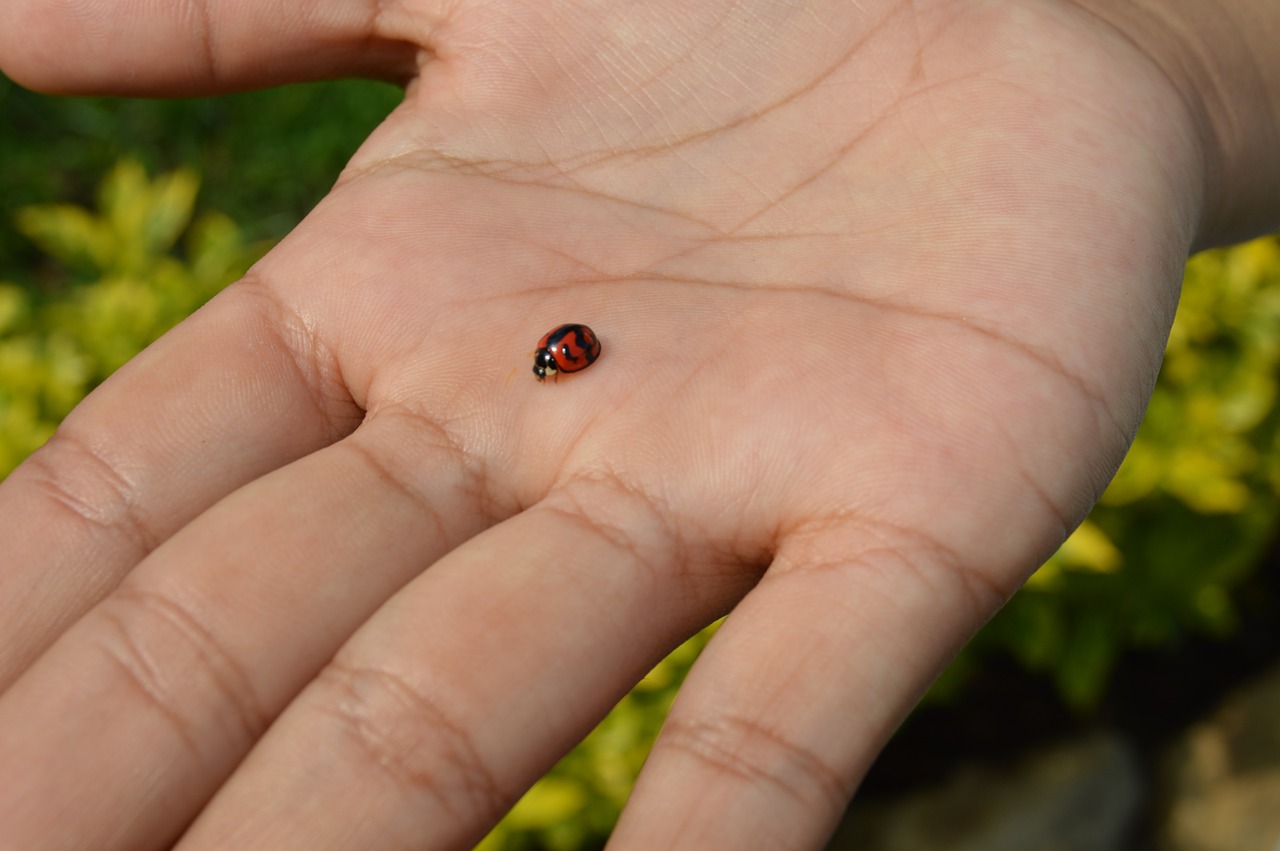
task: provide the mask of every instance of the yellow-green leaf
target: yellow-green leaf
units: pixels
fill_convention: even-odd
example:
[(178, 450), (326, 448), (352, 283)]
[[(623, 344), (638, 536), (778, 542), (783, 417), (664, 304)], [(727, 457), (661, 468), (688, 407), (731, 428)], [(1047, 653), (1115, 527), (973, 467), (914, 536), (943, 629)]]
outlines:
[(549, 776), (541, 780), (531, 788), (508, 814), (505, 820), (509, 827), (519, 830), (534, 830), (545, 829), (571, 817), (583, 808), (588, 797), (580, 782), (574, 779)]
[(116, 255), (117, 246), (111, 230), (102, 220), (82, 208), (70, 204), (31, 205), (19, 210), (15, 219), (18, 230), (48, 255), (70, 267), (79, 270), (102, 270), (110, 267)]
[(1070, 568), (1102, 573), (1113, 572), (1121, 565), (1123, 558), (1108, 536), (1093, 522), (1086, 519), (1062, 545), (1057, 554), (1057, 559)]

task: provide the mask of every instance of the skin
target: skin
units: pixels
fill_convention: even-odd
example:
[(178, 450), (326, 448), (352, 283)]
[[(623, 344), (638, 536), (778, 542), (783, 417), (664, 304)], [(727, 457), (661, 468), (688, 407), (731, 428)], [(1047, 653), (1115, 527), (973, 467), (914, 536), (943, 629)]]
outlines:
[[(0, 67), (20, 82), (49, 91), (179, 95), (354, 73), (405, 81), (406, 101), (363, 146), (324, 203), (244, 279), (120, 371), (73, 412), (55, 438), (0, 487), (0, 848), (463, 848), (472, 843), (664, 653), (705, 623), (732, 613), (688, 680), (609, 847), (819, 849), (876, 752), (947, 660), (1083, 517), (1128, 448), (1155, 377), (1188, 250), (1274, 225), (1279, 85), (1275, 4), (755, 0), (471, 0), (143, 3), (11, 0), (0, 6)], [(529, 346), (561, 321), (588, 323), (606, 350), (593, 368), (551, 384), (527, 378)]]

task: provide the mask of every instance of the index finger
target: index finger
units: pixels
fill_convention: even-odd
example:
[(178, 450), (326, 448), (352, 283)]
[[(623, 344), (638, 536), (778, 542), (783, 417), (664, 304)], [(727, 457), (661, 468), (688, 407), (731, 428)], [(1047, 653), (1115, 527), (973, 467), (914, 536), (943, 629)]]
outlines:
[(120, 370), (71, 413), (54, 438), (0, 484), (0, 692), (7, 688), (62, 630), (113, 589), (144, 556), (214, 502), (250, 480), (338, 439), (358, 425), (363, 413), (341, 386), (335, 386), (321, 350), (292, 324), (263, 285), (241, 283), (232, 287)]

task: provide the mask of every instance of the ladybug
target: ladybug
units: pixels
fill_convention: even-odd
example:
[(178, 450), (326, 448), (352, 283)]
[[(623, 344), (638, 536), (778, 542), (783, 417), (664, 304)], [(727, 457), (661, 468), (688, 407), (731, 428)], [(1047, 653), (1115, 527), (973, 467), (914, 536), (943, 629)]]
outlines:
[(585, 325), (573, 323), (559, 326), (542, 337), (534, 354), (533, 372), (538, 381), (543, 381), (549, 376), (556, 376), (560, 373), (572, 373), (585, 369), (597, 360), (601, 352), (601, 345), (595, 333)]

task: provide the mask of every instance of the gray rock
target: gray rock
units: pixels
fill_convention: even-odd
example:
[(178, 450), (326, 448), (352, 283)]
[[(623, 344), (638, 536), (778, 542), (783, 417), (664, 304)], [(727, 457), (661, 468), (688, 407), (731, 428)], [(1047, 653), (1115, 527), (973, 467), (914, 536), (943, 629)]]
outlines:
[(1163, 851), (1280, 851), (1280, 667), (1229, 697), (1212, 717), (1190, 729), (1167, 753), (1159, 786), (1162, 813), (1159, 843)]
[(1028, 756), (1004, 770), (982, 765), (961, 769), (947, 782), (891, 802), (856, 803), (828, 847), (831, 851), (1074, 851), (1123, 851), (1141, 805), (1143, 781), (1134, 751), (1117, 736), (1100, 734)]

